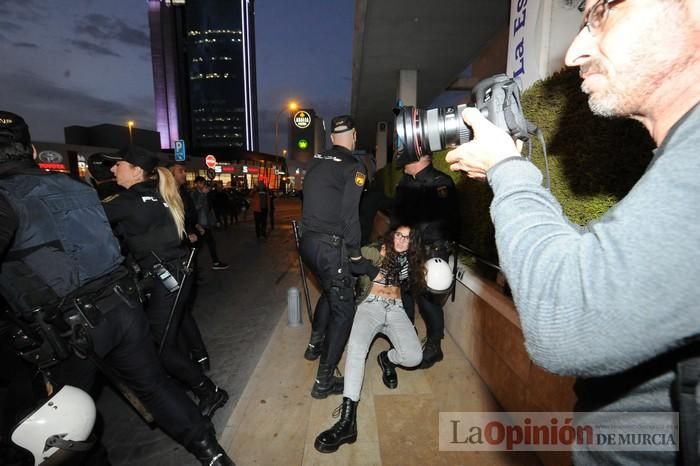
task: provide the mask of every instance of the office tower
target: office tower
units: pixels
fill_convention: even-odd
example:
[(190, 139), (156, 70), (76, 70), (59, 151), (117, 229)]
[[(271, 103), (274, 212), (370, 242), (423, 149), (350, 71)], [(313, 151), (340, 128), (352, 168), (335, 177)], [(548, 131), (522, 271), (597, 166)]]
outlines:
[(223, 156), (243, 150), (256, 151), (258, 147), (254, 39), (254, 0), (148, 0), (152, 50), (157, 123), (163, 148), (172, 148), (176, 139), (184, 139), (190, 153), (200, 154), (215, 152)]

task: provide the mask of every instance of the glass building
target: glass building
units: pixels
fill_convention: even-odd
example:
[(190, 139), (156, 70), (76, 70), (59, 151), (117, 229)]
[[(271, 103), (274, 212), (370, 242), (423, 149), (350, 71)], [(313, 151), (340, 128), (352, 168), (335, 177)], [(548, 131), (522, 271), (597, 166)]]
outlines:
[(148, 0), (152, 50), (157, 123), (161, 136), (161, 148), (172, 148), (176, 139), (184, 139), (189, 152), (196, 155), (216, 151), (218, 156), (226, 156), (241, 151), (257, 151), (258, 146), (254, 48), (254, 0)]

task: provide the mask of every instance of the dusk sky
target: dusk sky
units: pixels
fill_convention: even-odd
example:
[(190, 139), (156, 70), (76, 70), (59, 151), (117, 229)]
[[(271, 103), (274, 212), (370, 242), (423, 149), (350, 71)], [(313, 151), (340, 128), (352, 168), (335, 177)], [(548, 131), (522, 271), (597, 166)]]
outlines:
[[(127, 120), (134, 120), (138, 128), (155, 129), (152, 73), (146, 0), (0, 0), (0, 108), (20, 114), (28, 121), (34, 141), (63, 142), (63, 127), (73, 125), (89, 126), (104, 123), (125, 125)], [(257, 0), (255, 16), (260, 150), (271, 154), (274, 149), (274, 119), (290, 98), (313, 109), (328, 122), (333, 115), (349, 112), (351, 85), (352, 40), (354, 0)], [(280, 146), (286, 141), (281, 131)]]

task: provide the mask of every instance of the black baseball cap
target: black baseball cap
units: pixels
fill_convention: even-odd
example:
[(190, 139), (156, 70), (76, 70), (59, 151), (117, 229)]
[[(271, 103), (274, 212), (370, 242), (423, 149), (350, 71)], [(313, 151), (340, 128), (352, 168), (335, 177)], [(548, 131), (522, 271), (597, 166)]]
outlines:
[(5, 111), (0, 111), (0, 144), (7, 144), (20, 143), (26, 146), (31, 145), (31, 139), (28, 127), (26, 123), (22, 117), (11, 112)]
[(142, 168), (146, 173), (150, 173), (158, 166), (159, 160), (157, 156), (152, 152), (144, 148), (137, 146), (131, 145), (111, 155), (114, 161), (125, 161)]
[(331, 133), (333, 134), (342, 133), (351, 130), (355, 128), (355, 123), (353, 119), (350, 115), (342, 115), (334, 117), (331, 121)]

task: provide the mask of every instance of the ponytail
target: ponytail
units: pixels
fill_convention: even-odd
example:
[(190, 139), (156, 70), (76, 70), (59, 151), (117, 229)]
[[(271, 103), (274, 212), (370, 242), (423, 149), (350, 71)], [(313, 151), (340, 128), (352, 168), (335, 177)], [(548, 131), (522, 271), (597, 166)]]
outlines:
[(185, 236), (185, 221), (184, 206), (174, 178), (171, 172), (167, 169), (163, 167), (157, 167), (158, 189), (161, 196), (167, 205), (175, 223), (179, 237), (182, 238)]

